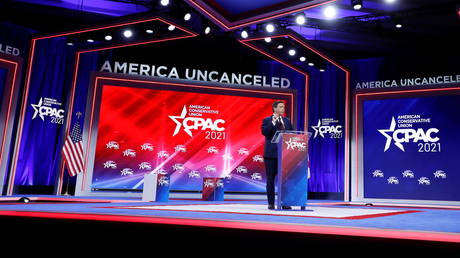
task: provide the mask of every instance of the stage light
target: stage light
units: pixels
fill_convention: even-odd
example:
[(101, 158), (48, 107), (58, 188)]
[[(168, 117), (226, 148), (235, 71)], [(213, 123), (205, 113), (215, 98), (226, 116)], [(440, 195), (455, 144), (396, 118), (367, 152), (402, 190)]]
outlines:
[(168, 25), (168, 30), (171, 31), (175, 30), (175, 26), (171, 25), (169, 27)]
[(396, 0), (385, 0), (385, 2), (391, 4), (396, 2)]
[(112, 36), (111, 35), (107, 35), (106, 37), (105, 35), (105, 40), (109, 41), (112, 40)]
[(30, 201), (30, 199), (26, 197), (21, 197), (18, 201), (18, 202), (23, 203), (29, 203)]
[(242, 30), (244, 31), (241, 31), (241, 37), (245, 39), (249, 37), (249, 35), (247, 31), (246, 30)]
[(277, 46), (277, 49), (283, 49), (284, 47), (284, 46), (280, 44), (280, 45)]
[(148, 34), (152, 34), (155, 32), (153, 30), (149, 29), (147, 29), (146, 32)]
[(72, 46), (75, 45), (71, 42), (70, 42), (65, 43), (69, 46)]
[(267, 43), (269, 43), (273, 40), (269, 37), (267, 37), (263, 40)]
[(132, 37), (133, 34), (131, 30), (126, 30), (123, 32), (123, 36), (126, 38), (128, 38)]
[(309, 61), (308, 66), (312, 66), (310, 67), (314, 66), (314, 63), (312, 62), (310, 62)]
[(164, 6), (168, 6), (170, 3), (170, 1), (168, 0), (160, 0), (160, 5), (166, 7)]
[(273, 33), (275, 30), (275, 25), (272, 23), (268, 23), (270, 24), (266, 24), (265, 27), (265, 31), (269, 33)]
[(296, 50), (292, 49), (291, 48), (288, 52), (288, 53), (290, 56), (294, 56), (296, 54)]
[(363, 2), (362, 0), (351, 0), (351, 3), (354, 10), (360, 10), (362, 8)]
[(186, 13), (184, 16), (184, 20), (187, 21), (189, 21), (190, 20), (192, 16), (191, 17), (191, 13)]
[(297, 14), (295, 17), (295, 21), (297, 25), (301, 25), (305, 24), (306, 20), (306, 17), (304, 13), (299, 13), (301, 14)]
[(207, 26), (204, 31), (206, 35), (210, 34), (211, 30), (211, 27), (209, 26)]
[(306, 60), (307, 59), (303, 56), (298, 59), (302, 62), (305, 62)]
[(92, 39), (87, 39), (88, 44), (89, 43), (93, 43), (95, 41)]
[(325, 8), (323, 12), (324, 16), (329, 19), (335, 18), (337, 14), (337, 8), (334, 6), (329, 6)]
[(326, 69), (322, 68), (318, 70), (321, 72), (325, 72), (325, 70)]
[(399, 29), (403, 27), (404, 26), (400, 23), (398, 23), (394, 26)]

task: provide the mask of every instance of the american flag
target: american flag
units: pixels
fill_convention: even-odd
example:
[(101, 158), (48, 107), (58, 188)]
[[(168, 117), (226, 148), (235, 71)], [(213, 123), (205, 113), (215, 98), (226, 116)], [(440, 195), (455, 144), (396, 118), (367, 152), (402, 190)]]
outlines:
[(78, 120), (74, 125), (69, 135), (68, 135), (64, 144), (63, 150), (64, 160), (67, 165), (68, 171), (70, 176), (74, 176), (84, 171), (84, 157), (83, 152), (82, 135), (80, 126)]

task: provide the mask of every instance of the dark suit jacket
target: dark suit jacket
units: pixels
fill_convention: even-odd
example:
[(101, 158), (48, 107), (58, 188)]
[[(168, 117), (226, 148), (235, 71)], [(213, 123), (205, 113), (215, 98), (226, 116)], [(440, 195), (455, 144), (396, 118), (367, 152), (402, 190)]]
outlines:
[[(267, 158), (277, 158), (277, 144), (275, 143), (271, 143), (271, 141), (276, 132), (276, 131), (281, 130), (281, 129), (280, 125), (276, 125), (274, 126), (272, 122), (272, 116), (270, 116), (263, 119), (262, 124), (261, 130), (263, 135), (265, 136), (264, 153), (264, 157)], [(283, 116), (284, 127), (285, 125), (285, 130), (293, 130), (293, 128), (291, 122), (288, 118), (284, 117)]]

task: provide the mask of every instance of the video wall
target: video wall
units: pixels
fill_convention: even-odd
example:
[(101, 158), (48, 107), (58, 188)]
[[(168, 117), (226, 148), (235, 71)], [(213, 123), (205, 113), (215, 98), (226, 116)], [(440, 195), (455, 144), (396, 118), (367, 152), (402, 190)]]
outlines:
[(131, 190), (142, 189), (144, 173), (156, 172), (170, 175), (171, 190), (201, 191), (204, 177), (224, 177), (224, 191), (247, 192), (265, 192), (265, 168), (263, 162), (263, 150), (264, 138), (260, 131), (263, 118), (272, 114), (272, 103), (279, 98), (286, 102), (288, 117), (293, 115), (293, 93), (278, 94), (270, 91), (235, 89), (223, 89), (219, 91), (216, 87), (204, 87), (197, 90), (196, 86), (184, 86), (173, 90), (164, 85), (146, 88), (127, 85), (103, 85), (98, 103), (99, 107), (98, 129), (93, 169), (92, 190)]
[(460, 201), (460, 171), (460, 133), (460, 91), (440, 91), (436, 94), (426, 95), (416, 95), (362, 100), (362, 109), (363, 169), (364, 198), (428, 200), (447, 201)]

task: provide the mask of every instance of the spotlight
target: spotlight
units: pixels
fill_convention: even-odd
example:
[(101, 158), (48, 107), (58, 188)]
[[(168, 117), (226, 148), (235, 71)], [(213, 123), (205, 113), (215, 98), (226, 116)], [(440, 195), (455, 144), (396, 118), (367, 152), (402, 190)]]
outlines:
[(363, 2), (362, 0), (351, 0), (351, 3), (354, 10), (360, 10), (362, 8)]
[(296, 24), (301, 25), (305, 24), (306, 20), (306, 17), (304, 13), (301, 13), (295, 16), (295, 20)]
[(169, 5), (170, 3), (170, 1), (168, 0), (160, 0), (160, 5), (165, 7)]
[(263, 40), (267, 43), (269, 43), (273, 40), (269, 37), (267, 37)]
[(280, 44), (280, 45), (277, 46), (277, 49), (283, 49), (284, 47), (284, 46)]
[(273, 33), (275, 30), (275, 25), (272, 23), (268, 23), (270, 24), (266, 24), (265, 27), (265, 31), (269, 33)]
[(309, 66), (313, 67), (314, 65), (314, 63), (313, 62), (309, 62), (308, 65)]
[(92, 39), (87, 39), (88, 44), (89, 43), (93, 43), (95, 41)]
[(242, 30), (244, 31), (241, 31), (241, 37), (245, 39), (249, 37), (249, 35), (247, 31), (246, 30)]
[(400, 23), (398, 23), (394, 26), (399, 29), (403, 27), (404, 26)]
[(131, 30), (126, 30), (123, 32), (123, 36), (126, 38), (128, 38), (132, 37), (133, 34)]
[(326, 69), (322, 68), (318, 70), (321, 72), (325, 72), (325, 70)]
[(26, 197), (21, 197), (18, 201), (18, 202), (23, 203), (29, 203), (30, 201), (30, 199)]
[(396, 0), (385, 0), (385, 2), (391, 4), (396, 2)]
[(296, 54), (296, 50), (292, 49), (291, 48), (288, 52), (288, 53), (290, 56), (294, 56)]
[(210, 34), (211, 30), (211, 27), (209, 26), (207, 26), (204, 31), (206, 35)]
[(305, 62), (306, 60), (307, 59), (303, 56), (298, 59), (302, 62)]
[(337, 8), (334, 6), (329, 6), (325, 8), (323, 12), (324, 16), (329, 19), (335, 18), (337, 14)]
[(75, 45), (71, 42), (70, 42), (65, 43), (69, 46), (72, 46)]
[(187, 21), (189, 21), (190, 20), (192, 16), (191, 17), (191, 13), (186, 13), (184, 16), (184, 20)]
[(152, 34), (155, 32), (153, 30), (149, 29), (147, 29), (146, 32), (148, 34)]
[(169, 27), (168, 25), (168, 30), (171, 31), (175, 30), (175, 26), (171, 25)]
[(112, 40), (112, 36), (111, 35), (107, 35), (106, 37), (105, 35), (105, 40), (109, 41)]

